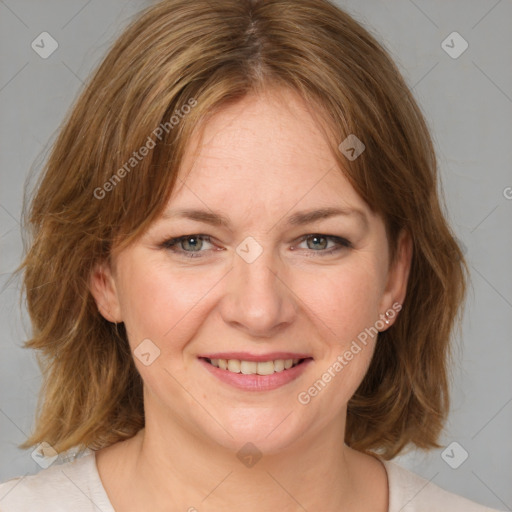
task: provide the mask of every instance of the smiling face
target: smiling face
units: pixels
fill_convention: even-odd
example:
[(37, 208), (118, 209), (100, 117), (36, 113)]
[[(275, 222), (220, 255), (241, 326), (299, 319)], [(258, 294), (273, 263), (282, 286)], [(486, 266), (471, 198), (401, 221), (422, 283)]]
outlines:
[[(383, 220), (372, 212), (337, 167), (322, 134), (299, 96), (288, 90), (282, 95), (251, 96), (222, 110), (206, 123), (202, 147), (191, 144), (166, 211), (140, 239), (114, 257), (112, 268), (100, 266), (92, 276), (91, 289), (101, 313), (110, 321), (124, 322), (133, 351), (136, 364), (144, 382), (146, 423), (164, 436), (180, 429), (206, 442), (214, 442), (236, 451), (249, 440), (262, 451), (276, 451), (315, 434), (330, 425), (343, 430), (347, 403), (363, 379), (373, 353), (376, 337), (370, 337), (351, 358), (343, 357), (364, 330), (376, 325), (387, 327), (381, 316), (404, 298), (410, 254), (405, 250), (389, 272), (388, 242)], [(340, 214), (309, 219), (302, 213), (328, 209), (341, 210)], [(331, 377), (317, 394), (307, 392), (330, 369)], [(178, 216), (177, 210), (202, 210), (195, 219)], [(306, 359), (291, 370), (286, 359)], [(242, 375), (237, 360), (243, 360), (241, 370), (272, 375)], [(297, 397), (305, 391), (311, 399), (305, 406)]]

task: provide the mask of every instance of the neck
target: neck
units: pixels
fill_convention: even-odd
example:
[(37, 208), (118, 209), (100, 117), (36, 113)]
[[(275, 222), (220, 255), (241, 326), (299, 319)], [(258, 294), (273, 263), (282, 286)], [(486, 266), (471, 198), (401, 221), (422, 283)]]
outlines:
[(156, 512), (172, 510), (195, 512), (242, 509), (246, 512), (259, 512), (263, 510), (280, 510), (287, 512), (321, 510), (326, 512), (387, 511), (387, 479), (384, 467), (377, 459), (353, 450), (343, 444), (345, 417), (342, 413), (339, 418), (303, 435), (284, 448), (278, 450), (267, 450), (262, 454), (242, 441), (229, 449), (181, 423), (179, 419), (146, 414), (146, 427), (130, 440), (112, 446), (110, 463), (103, 462), (99, 477), (110, 482), (109, 496), (116, 510), (151, 510)]
[(189, 511), (242, 509), (247, 512), (266, 510), (281, 510), (288, 512), (309, 510), (338, 511), (344, 509), (339, 506), (356, 501), (354, 494), (357, 486), (350, 468), (350, 449), (344, 446), (338, 425), (331, 425), (312, 437), (305, 437), (276, 454), (265, 454), (257, 461), (256, 449), (248, 446), (240, 454), (197, 437), (185, 430), (175, 429), (172, 436), (162, 430), (158, 424), (147, 420), (145, 428), (137, 434), (138, 441), (135, 447), (134, 475), (141, 488), (148, 490), (143, 502), (151, 501), (151, 510), (180, 510)]

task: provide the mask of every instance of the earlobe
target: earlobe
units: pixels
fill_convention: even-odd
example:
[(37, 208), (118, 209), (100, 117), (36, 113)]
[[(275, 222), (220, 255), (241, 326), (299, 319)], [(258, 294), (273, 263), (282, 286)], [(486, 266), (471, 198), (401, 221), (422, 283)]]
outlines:
[(108, 321), (118, 323), (122, 321), (116, 285), (110, 268), (107, 263), (101, 263), (96, 265), (91, 273), (89, 280), (89, 287), (101, 315)]

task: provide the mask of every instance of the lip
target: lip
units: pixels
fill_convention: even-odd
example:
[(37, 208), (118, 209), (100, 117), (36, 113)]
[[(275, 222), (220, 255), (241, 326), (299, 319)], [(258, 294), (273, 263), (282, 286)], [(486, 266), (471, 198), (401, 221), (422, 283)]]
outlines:
[(280, 359), (306, 359), (311, 358), (310, 354), (286, 352), (275, 352), (264, 354), (254, 354), (246, 352), (226, 352), (222, 353), (203, 354), (197, 357), (201, 358), (214, 359), (231, 359), (256, 362), (261, 362)]
[[(246, 391), (270, 391), (281, 387), (297, 379), (306, 369), (313, 360), (311, 357), (307, 358), (298, 358), (304, 360), (290, 369), (268, 375), (264, 375), (235, 373), (214, 366), (200, 356), (199, 361), (205, 369), (222, 382), (239, 389)], [(268, 354), (264, 356), (260, 356), (252, 355), (253, 359), (246, 359), (249, 354), (244, 354), (242, 359), (252, 361), (264, 361), (272, 359), (291, 359), (294, 357), (282, 357), (283, 353), (279, 353), (279, 358), (272, 354)], [(212, 357), (213, 359), (218, 358), (224, 358), (239, 359), (239, 353), (237, 357), (224, 357), (229, 354), (224, 354), (219, 357)], [(236, 354), (230, 352), (230, 356)]]

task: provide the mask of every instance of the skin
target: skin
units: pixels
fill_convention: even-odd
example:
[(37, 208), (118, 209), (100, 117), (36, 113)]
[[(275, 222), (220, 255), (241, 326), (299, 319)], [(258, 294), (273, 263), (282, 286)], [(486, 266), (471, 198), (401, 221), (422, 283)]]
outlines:
[[(191, 140), (169, 208), (188, 207), (223, 213), (233, 226), (229, 229), (186, 219), (158, 219), (138, 241), (113, 256), (111, 265), (97, 265), (89, 285), (102, 315), (110, 321), (125, 322), (132, 351), (147, 337), (160, 349), (160, 356), (147, 367), (135, 356), (134, 361), (143, 379), (146, 426), (134, 437), (97, 452), (97, 467), (106, 491), (117, 511), (154, 510), (212, 511), (229, 510), (259, 511), (263, 510), (388, 511), (388, 487), (385, 468), (377, 458), (354, 451), (343, 444), (347, 404), (368, 370), (377, 335), (305, 406), (296, 397), (318, 380), (364, 329), (374, 325), (394, 303), (403, 304), (412, 253), (410, 237), (402, 233), (396, 263), (390, 267), (387, 236), (382, 218), (373, 214), (339, 169), (307, 105), (294, 92), (274, 90), (251, 96), (225, 108), (207, 122), (202, 146)], [(278, 351), (309, 353), (314, 359), (298, 379), (272, 391), (247, 391), (234, 388), (211, 375), (198, 360), (199, 355), (223, 351), (242, 351), (260, 354)], [(336, 216), (301, 226), (287, 226), (287, 217), (298, 211), (341, 205), (362, 210), (367, 215), (367, 226), (356, 217)], [(182, 256), (160, 245), (169, 238), (195, 234), (210, 235), (200, 248), (201, 258), (186, 259), (195, 249), (185, 242), (178, 246)], [(348, 238), (354, 246), (325, 255), (335, 242), (301, 240), (302, 235), (323, 234)], [(235, 250), (250, 235), (264, 251), (253, 263), (246, 262)], [(264, 455), (253, 467), (246, 467), (235, 455), (249, 441)]]

